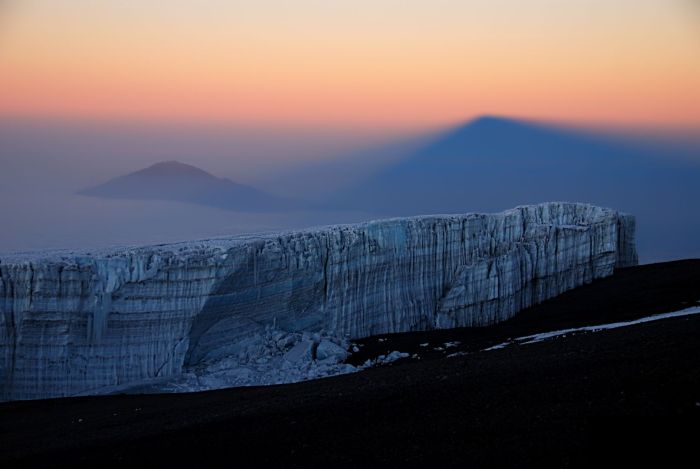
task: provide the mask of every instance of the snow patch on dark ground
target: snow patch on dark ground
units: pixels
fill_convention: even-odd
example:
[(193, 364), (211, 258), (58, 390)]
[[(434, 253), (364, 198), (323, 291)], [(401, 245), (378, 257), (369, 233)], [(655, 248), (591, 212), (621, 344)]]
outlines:
[(696, 306), (673, 312), (660, 314), (649, 316), (634, 320), (611, 323), (599, 325), (578, 327), (540, 333), (516, 338), (490, 347), (482, 351), (490, 351), (504, 348), (513, 344), (523, 345), (536, 343), (546, 340), (565, 337), (571, 334), (589, 332), (595, 332), (631, 326), (644, 323), (685, 316), (700, 314), (700, 306)]

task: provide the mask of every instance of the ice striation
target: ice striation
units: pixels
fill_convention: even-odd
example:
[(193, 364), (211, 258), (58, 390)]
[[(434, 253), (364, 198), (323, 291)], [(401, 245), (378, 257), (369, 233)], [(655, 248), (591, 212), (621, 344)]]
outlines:
[[(96, 392), (145, 382), (180, 379), (211, 368), (212, 364), (249, 363), (250, 337), (259, 337), (257, 344), (268, 347), (272, 330), (283, 335), (275, 338), (276, 354), (316, 363), (325, 360), (342, 367), (338, 348), (348, 347), (344, 340), (385, 333), (465, 326), (483, 326), (507, 319), (524, 308), (637, 262), (633, 216), (586, 204), (556, 202), (520, 207), (497, 214), (438, 215), (391, 219), (289, 232), (267, 233), (176, 244), (85, 252), (20, 253), (0, 256), (0, 380), (3, 400), (56, 397)], [(304, 340), (306, 333), (327, 339)]]

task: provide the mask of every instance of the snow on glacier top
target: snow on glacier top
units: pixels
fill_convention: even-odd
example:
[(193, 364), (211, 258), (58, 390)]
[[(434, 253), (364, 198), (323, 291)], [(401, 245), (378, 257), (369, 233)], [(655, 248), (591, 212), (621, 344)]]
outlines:
[[(353, 223), (321, 225), (298, 229), (263, 231), (222, 236), (168, 243), (151, 244), (117, 245), (98, 248), (74, 249), (56, 249), (4, 252), (0, 251), (0, 265), (31, 263), (40, 261), (65, 262), (83, 259), (110, 258), (127, 254), (172, 254), (191, 255), (207, 253), (223, 252), (237, 245), (253, 241), (289, 236), (311, 234), (328, 231), (347, 230), (361, 230), (378, 224), (409, 223), (418, 221), (470, 219), (491, 216), (507, 216), (527, 208), (559, 206), (574, 206), (596, 211), (601, 216), (616, 211), (612, 208), (602, 207), (586, 203), (557, 201), (528, 205), (522, 205), (496, 213), (469, 212), (465, 213), (416, 215), (404, 217), (393, 217), (376, 219)], [(576, 228), (580, 225), (560, 225), (564, 227)]]

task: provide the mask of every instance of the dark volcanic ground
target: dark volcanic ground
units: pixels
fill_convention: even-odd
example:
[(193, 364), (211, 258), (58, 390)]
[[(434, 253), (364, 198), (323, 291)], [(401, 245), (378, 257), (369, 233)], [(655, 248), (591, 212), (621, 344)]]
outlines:
[[(696, 306), (700, 297), (700, 259), (629, 268), (523, 312), (513, 320), (486, 328), (402, 334), (368, 338), (352, 360), (359, 362), (393, 350), (418, 354), (421, 359), (407, 359), (356, 374), (282, 386), (232, 389), (192, 394), (124, 395), (0, 403), (0, 463), (4, 468), (22, 464), (131, 463), (192, 463), (229, 466), (251, 460), (254, 465), (292, 466), (405, 464), (499, 466), (579, 466), (597, 463), (629, 464), (635, 462), (670, 465), (695, 456), (700, 440), (700, 315), (652, 322), (609, 331), (573, 335), (530, 345), (514, 345), (487, 353), (480, 350), (511, 338), (544, 331), (637, 318)], [(434, 350), (453, 340), (461, 342), (460, 346)], [(458, 350), (466, 353), (447, 358)]]

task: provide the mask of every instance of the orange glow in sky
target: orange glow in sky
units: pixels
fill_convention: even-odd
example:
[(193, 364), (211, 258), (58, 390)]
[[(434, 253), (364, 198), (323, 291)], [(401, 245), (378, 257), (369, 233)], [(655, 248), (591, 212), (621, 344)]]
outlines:
[(568, 121), (622, 124), (700, 125), (700, 11), (692, 0), (429, 0), (365, 0), (343, 1), (305, 0), (176, 0), (168, 2), (153, 0), (70, 0), (0, 0), (0, 115), (14, 117), (99, 118), (110, 119), (318, 125), (423, 126), (462, 120), (484, 113)]

